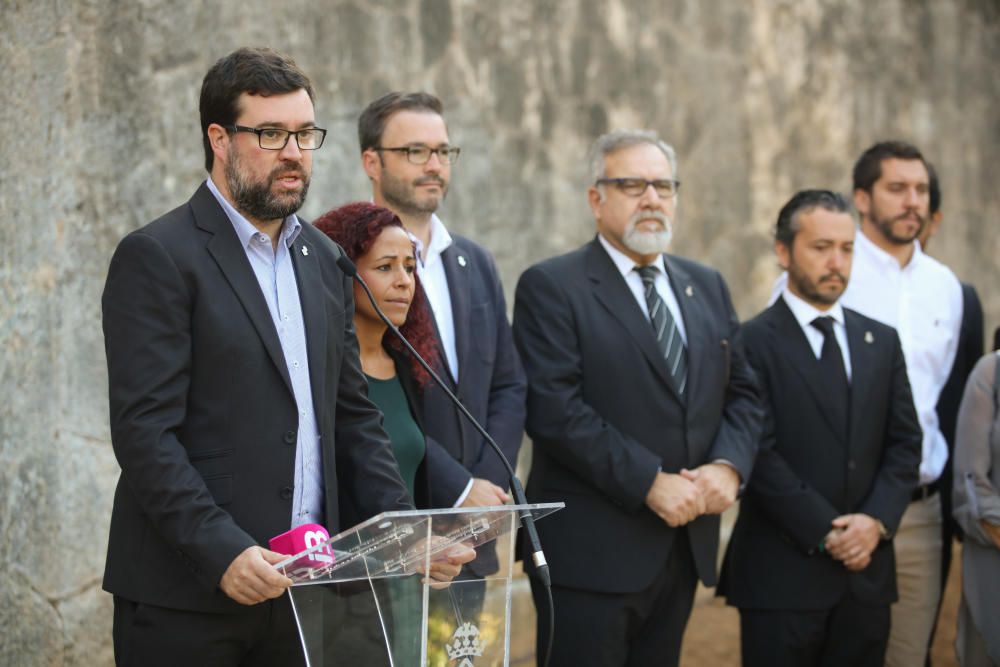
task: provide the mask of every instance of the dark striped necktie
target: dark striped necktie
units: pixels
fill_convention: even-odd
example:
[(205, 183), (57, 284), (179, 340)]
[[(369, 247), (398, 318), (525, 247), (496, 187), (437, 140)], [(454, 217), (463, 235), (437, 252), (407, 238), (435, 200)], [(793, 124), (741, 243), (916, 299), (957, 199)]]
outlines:
[(647, 265), (635, 268), (641, 278), (650, 318), (657, 344), (666, 361), (670, 374), (678, 393), (683, 396), (686, 388), (687, 372), (686, 349), (675, 320), (666, 304), (661, 297), (655, 287), (655, 281), (658, 271), (656, 266)]

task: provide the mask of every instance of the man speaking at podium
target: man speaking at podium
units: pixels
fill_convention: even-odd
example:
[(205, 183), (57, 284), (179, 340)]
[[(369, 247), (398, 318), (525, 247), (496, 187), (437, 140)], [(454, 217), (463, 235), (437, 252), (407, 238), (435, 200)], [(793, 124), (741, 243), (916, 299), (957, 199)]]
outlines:
[(296, 214), (307, 194), (314, 151), (322, 146), (326, 131), (316, 126), (311, 82), (292, 60), (269, 49), (241, 49), (219, 60), (205, 76), (199, 105), (208, 179), (184, 205), (123, 238), (112, 259), (102, 302), (109, 381), (112, 442), (122, 472), (115, 495), (104, 583), (115, 599), (113, 638), (118, 665), (287, 665), (304, 663), (286, 590), (291, 582), (270, 567), (284, 557), (258, 546), (295, 526), (315, 522), (339, 533), (338, 497), (351, 499), (363, 518), (385, 511), (413, 508), (376, 410), (367, 398), (354, 330), (351, 279), (335, 266), (341, 250)]

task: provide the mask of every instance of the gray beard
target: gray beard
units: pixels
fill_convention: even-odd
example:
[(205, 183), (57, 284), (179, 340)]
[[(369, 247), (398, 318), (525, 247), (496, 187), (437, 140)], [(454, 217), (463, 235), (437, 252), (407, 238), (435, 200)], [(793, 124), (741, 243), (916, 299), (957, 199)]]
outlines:
[[(637, 254), (644, 255), (662, 254), (668, 252), (672, 239), (672, 222), (664, 215), (659, 213), (652, 215), (646, 213), (632, 217), (623, 237), (623, 244), (629, 249)], [(639, 221), (653, 216), (664, 224), (664, 230), (657, 232), (641, 231), (636, 227)]]

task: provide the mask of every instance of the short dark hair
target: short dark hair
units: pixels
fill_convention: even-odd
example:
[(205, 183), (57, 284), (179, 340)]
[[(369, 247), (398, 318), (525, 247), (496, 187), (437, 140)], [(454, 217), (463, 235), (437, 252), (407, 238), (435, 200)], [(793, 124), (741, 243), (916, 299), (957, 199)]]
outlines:
[(443, 106), (439, 98), (427, 92), (414, 92), (410, 93), (390, 92), (380, 97), (368, 105), (360, 115), (358, 121), (358, 134), (361, 153), (379, 146), (387, 123), (390, 117), (399, 111), (418, 111), (434, 113), (443, 117)]
[(799, 227), (798, 222), (801, 214), (819, 208), (833, 212), (850, 214), (852, 209), (846, 197), (834, 191), (818, 189), (808, 189), (797, 192), (780, 210), (775, 228), (775, 240), (791, 249)]
[(939, 179), (935, 168), (931, 163), (925, 162), (926, 167), (929, 179), (928, 189), (929, 199), (929, 212), (932, 216), (940, 210), (942, 201), (942, 196)]
[(888, 159), (913, 160), (920, 160), (926, 167), (928, 163), (919, 150), (913, 145), (902, 141), (893, 140), (876, 143), (866, 150), (855, 163), (853, 171), (853, 190), (863, 190), (871, 193), (873, 185), (882, 177), (882, 162)]
[(270, 48), (259, 48), (243, 47), (218, 60), (205, 75), (202, 86), (200, 100), (200, 113), (206, 170), (210, 172), (215, 161), (207, 131), (209, 125), (214, 123), (224, 126), (233, 126), (239, 114), (238, 99), (244, 93), (266, 97), (271, 95), (289, 93), (304, 89), (314, 102), (314, 90), (310, 80), (291, 58)]

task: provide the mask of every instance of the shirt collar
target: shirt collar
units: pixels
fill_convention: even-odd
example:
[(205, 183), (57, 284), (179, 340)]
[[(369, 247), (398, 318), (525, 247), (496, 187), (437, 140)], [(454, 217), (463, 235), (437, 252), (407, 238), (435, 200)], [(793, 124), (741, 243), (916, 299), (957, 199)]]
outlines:
[(908, 270), (922, 262), (924, 258), (924, 254), (920, 245), (919, 240), (914, 240), (914, 245), (913, 254), (909, 263), (905, 266), (901, 267), (896, 258), (877, 245), (866, 236), (860, 228), (858, 228), (855, 239), (855, 247), (860, 250), (884, 269), (891, 269), (898, 272)]
[(439, 256), (453, 243), (453, 239), (445, 226), (436, 214), (432, 214), (430, 224), (430, 240), (425, 257), (422, 241), (411, 233), (410, 236), (415, 245), (415, 248), (418, 258), (423, 258), (422, 263), (426, 265), (433, 258)]
[[(636, 268), (637, 264), (636, 262), (610, 243), (602, 234), (598, 233), (598, 237), (599, 241), (608, 254), (623, 277), (627, 279), (628, 275)], [(656, 258), (651, 265), (659, 269), (669, 283), (669, 276), (666, 271), (664, 259), (662, 254), (657, 254)]]
[(819, 317), (830, 317), (841, 326), (845, 326), (845, 321), (843, 308), (839, 300), (827, 311), (821, 311), (791, 292), (787, 285), (782, 289), (782, 297), (800, 326), (804, 329), (811, 325), (812, 321)]
[[(248, 247), (255, 234), (259, 233), (258, 229), (251, 223), (223, 196), (211, 178), (207, 178), (206, 184), (226, 214), (234, 228), (243, 248)], [(294, 212), (283, 221), (280, 237), (285, 243), (290, 248), (301, 231), (302, 226)]]

